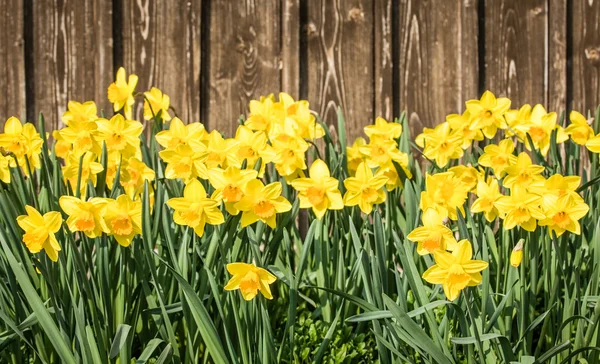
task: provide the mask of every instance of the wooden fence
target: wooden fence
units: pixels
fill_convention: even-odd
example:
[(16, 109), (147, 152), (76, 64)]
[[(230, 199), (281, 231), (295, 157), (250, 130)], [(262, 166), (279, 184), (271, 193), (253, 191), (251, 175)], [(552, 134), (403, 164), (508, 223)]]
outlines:
[(157, 86), (170, 96), (178, 115), (185, 121), (203, 121), (207, 126), (231, 134), (241, 113), (245, 113), (248, 101), (270, 93), (285, 91), (296, 97), (306, 98), (328, 123), (334, 124), (336, 106), (341, 106), (346, 117), (350, 135), (355, 136), (378, 115), (390, 118), (407, 109), (412, 128), (417, 129), (443, 121), (446, 114), (463, 111), (465, 100), (477, 97), (485, 88), (512, 99), (515, 104), (542, 103), (552, 110), (595, 108), (600, 101), (600, 0), (185, 0), (0, 0), (0, 120), (15, 115), (32, 122), (41, 110), (52, 128), (58, 126), (68, 100), (96, 100), (103, 109), (110, 110), (105, 91), (119, 66), (139, 75), (138, 92)]

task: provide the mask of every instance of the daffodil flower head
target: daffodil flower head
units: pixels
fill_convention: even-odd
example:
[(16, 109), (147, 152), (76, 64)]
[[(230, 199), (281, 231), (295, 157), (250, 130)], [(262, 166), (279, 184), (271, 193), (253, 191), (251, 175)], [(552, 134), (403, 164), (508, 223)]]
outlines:
[(451, 230), (442, 223), (446, 216), (441, 215), (435, 208), (427, 208), (423, 214), (422, 217), (423, 226), (415, 228), (412, 232), (407, 235), (407, 238), (412, 241), (418, 243), (417, 248), (417, 253), (420, 255), (424, 255), (431, 254), (438, 250), (448, 250), (452, 251), (456, 249), (457, 243)]
[(386, 193), (383, 188), (389, 179), (380, 172), (376, 172), (375, 176), (365, 161), (358, 166), (355, 176), (347, 178), (344, 182), (347, 191), (343, 197), (343, 201), (346, 206), (354, 206), (358, 205), (362, 212), (369, 215), (373, 209), (373, 205), (379, 204), (384, 202), (386, 198)]
[(546, 156), (550, 148), (551, 138), (553, 130), (557, 129), (557, 142), (561, 143), (568, 139), (568, 135), (564, 131), (556, 122), (557, 118), (557, 114), (554, 112), (547, 113), (545, 109), (541, 104), (536, 104), (531, 111), (531, 120), (527, 132), (533, 144), (533, 147), (529, 141), (529, 138), (524, 140), (526, 148), (531, 151), (534, 148), (540, 151), (543, 156)]
[(206, 224), (217, 225), (224, 223), (224, 217), (219, 207), (219, 202), (212, 197), (208, 197), (205, 189), (201, 182), (196, 179), (192, 179), (185, 187), (183, 197), (172, 198), (167, 201), (167, 205), (175, 210), (173, 218), (176, 223), (183, 226), (190, 226), (198, 236), (202, 237), (204, 233)]
[(170, 98), (167, 94), (163, 94), (161, 90), (153, 86), (150, 91), (144, 92), (144, 119), (148, 120), (152, 119), (160, 114), (163, 123), (172, 119), (168, 111), (170, 104)]
[(87, 152), (91, 152), (97, 156), (101, 154), (102, 148), (98, 131), (98, 126), (95, 120), (84, 120), (72, 119), (66, 128), (61, 129), (59, 133), (62, 140), (70, 145), (70, 148), (77, 157)]
[(97, 113), (97, 107), (94, 101), (88, 101), (81, 103), (74, 101), (68, 101), (68, 109), (63, 113), (62, 120), (65, 125), (71, 126), (71, 123), (83, 123), (93, 121), (98, 118)]
[(294, 131), (294, 135), (297, 137), (310, 140), (314, 140), (323, 137), (325, 133), (321, 125), (317, 123), (314, 115), (310, 111), (309, 102), (305, 100), (300, 100), (296, 101), (288, 94), (283, 92), (279, 94), (279, 103), (282, 104), (285, 115), (285, 123), (289, 124)]
[(99, 119), (96, 121), (98, 128), (98, 138), (105, 143), (108, 152), (116, 152), (124, 156), (125, 159), (133, 156), (141, 158), (140, 140), (140, 136), (143, 130), (143, 126), (139, 121), (126, 119), (121, 114), (115, 114), (110, 120), (104, 119)]
[(552, 195), (545, 195), (543, 205), (545, 209), (545, 219), (539, 221), (539, 226), (547, 226), (549, 233), (555, 232), (557, 237), (562, 235), (566, 230), (577, 235), (581, 234), (581, 228), (578, 221), (589, 213), (589, 207), (579, 195), (568, 194), (564, 194), (560, 196)]
[(273, 299), (269, 284), (270, 285), (276, 281), (276, 277), (265, 269), (257, 267), (253, 264), (241, 263), (231, 263), (227, 265), (228, 272), (233, 276), (224, 288), (224, 289), (229, 291), (239, 289), (245, 301), (250, 301), (260, 292), (267, 299)]
[(487, 145), (484, 149), (484, 153), (479, 158), (478, 162), (481, 166), (491, 168), (497, 178), (502, 178), (504, 175), (507, 168), (517, 163), (517, 157), (513, 153), (515, 146), (513, 141), (509, 139), (501, 140), (498, 145), (494, 144)]
[(517, 244), (513, 249), (510, 256), (510, 265), (516, 268), (519, 267), (522, 261), (523, 255), (523, 249), (524, 239), (520, 239)]
[(234, 148), (235, 158), (238, 162), (240, 168), (244, 161), (246, 161), (247, 166), (251, 168), (255, 165), (259, 158), (261, 158), (262, 162), (259, 175), (263, 174), (267, 163), (271, 162), (275, 159), (276, 154), (271, 145), (268, 144), (268, 137), (263, 131), (254, 131), (244, 125), (240, 125), (236, 131), (235, 140), (238, 142), (236, 148)]
[(109, 231), (102, 216), (105, 207), (109, 201), (103, 198), (95, 197), (87, 201), (71, 196), (61, 196), (59, 202), (61, 209), (68, 215), (67, 224), (71, 232), (81, 232), (90, 238), (101, 236), (103, 232)]
[(495, 136), (498, 128), (504, 128), (504, 114), (509, 109), (511, 102), (508, 98), (496, 98), (494, 94), (489, 91), (485, 91), (480, 100), (470, 100), (466, 102), (466, 107), (470, 114), (472, 119), (471, 129), (482, 129), (484, 136), (490, 139)]
[(387, 122), (383, 117), (377, 117), (375, 121), (374, 125), (369, 125), (364, 128), (364, 133), (369, 137), (372, 142), (378, 139), (389, 140), (394, 140), (400, 137), (402, 133), (402, 125), (398, 123), (392, 122)]
[(300, 208), (311, 208), (318, 220), (323, 218), (327, 210), (342, 210), (344, 206), (341, 194), (338, 188), (340, 182), (331, 176), (329, 169), (324, 161), (318, 159), (314, 161), (309, 170), (309, 178), (298, 178), (291, 182), (292, 186), (298, 191), (298, 197), (300, 201)]
[(80, 190), (81, 197), (85, 197), (88, 181), (92, 181), (92, 185), (96, 186), (97, 174), (103, 171), (103, 166), (96, 161), (96, 156), (90, 152), (86, 152), (82, 157), (78, 157), (72, 153), (66, 161), (66, 165), (62, 167), (63, 176), (67, 184), (68, 182), (74, 192), (78, 185), (79, 173), (81, 169)]
[(487, 221), (490, 222), (494, 221), (498, 216), (498, 210), (496, 206), (496, 201), (503, 196), (499, 190), (498, 180), (492, 176), (489, 176), (487, 181), (480, 179), (477, 183), (476, 192), (477, 198), (473, 203), (471, 207), (471, 212), (476, 213), (483, 213)]
[(361, 152), (361, 148), (363, 148), (367, 144), (364, 138), (360, 137), (355, 140), (351, 146), (346, 146), (346, 153), (347, 157), (348, 169), (350, 176), (354, 176), (359, 165), (365, 161), (365, 155)]
[(540, 196), (530, 193), (523, 187), (519, 185), (515, 185), (511, 190), (511, 195), (499, 198), (495, 203), (502, 218), (504, 219), (503, 224), (504, 229), (509, 230), (519, 226), (525, 230), (531, 232), (535, 231), (537, 225), (537, 221), (545, 219), (546, 215), (540, 207), (542, 200)]
[(460, 179), (467, 189), (470, 192), (475, 189), (478, 181), (483, 173), (475, 168), (471, 166), (460, 165), (448, 169), (448, 171), (453, 173), (456, 177)]
[(224, 202), (227, 212), (234, 216), (238, 214), (239, 210), (234, 205), (243, 198), (246, 185), (249, 181), (256, 179), (258, 175), (257, 171), (251, 169), (243, 170), (235, 166), (230, 166), (226, 169), (216, 168), (211, 168), (208, 172), (208, 180), (215, 189), (215, 195)]
[(165, 177), (168, 179), (175, 179), (179, 178), (186, 182), (198, 177), (204, 179), (208, 179), (208, 169), (204, 162), (207, 156), (206, 147), (202, 150), (198, 151), (194, 151), (188, 144), (182, 144), (173, 149), (167, 149), (159, 152), (159, 155), (163, 161), (168, 164), (165, 170)]
[(440, 249), (434, 252), (434, 259), (436, 264), (423, 273), (423, 279), (432, 284), (441, 284), (447, 298), (452, 301), (458, 298), (461, 291), (469, 286), (476, 286), (480, 284), (482, 280), (481, 271), (487, 269), (489, 263), (479, 260), (472, 260), (472, 250), (471, 243), (467, 240), (461, 240), (458, 244), (456, 249), (451, 253)]
[(54, 234), (60, 230), (62, 223), (62, 219), (60, 213), (55, 211), (48, 212), (42, 216), (34, 207), (27, 205), (25, 207), (27, 214), (23, 215), (17, 217), (17, 223), (25, 232), (22, 239), (30, 253), (38, 253), (43, 249), (51, 260), (55, 262), (58, 261), (58, 252), (62, 250)]
[(7, 183), (7, 184), (11, 182), (10, 163), (10, 158), (5, 156), (1, 153), (0, 154), (0, 180), (5, 183)]
[(113, 236), (117, 242), (124, 247), (128, 247), (136, 235), (140, 235), (142, 231), (142, 202), (139, 200), (134, 201), (128, 195), (119, 195), (116, 200), (109, 200), (103, 212), (103, 216), (109, 235)]
[(448, 164), (450, 160), (459, 158), (463, 156), (464, 152), (462, 148), (463, 140), (460, 134), (451, 131), (450, 124), (445, 122), (435, 127), (432, 133), (428, 134), (425, 140), (423, 153), (425, 157), (431, 160), (435, 160), (437, 165), (442, 168)]
[(472, 145), (473, 141), (480, 141), (484, 139), (483, 133), (480, 129), (476, 129), (472, 128), (471, 121), (471, 115), (467, 109), (462, 115), (458, 114), (451, 114), (446, 116), (446, 121), (450, 126), (452, 133), (456, 134), (461, 136), (462, 142), (462, 148), (466, 150)]
[(272, 228), (276, 228), (276, 219), (277, 213), (283, 213), (291, 210), (291, 203), (281, 195), (282, 187), (280, 182), (274, 182), (265, 186), (262, 181), (255, 179), (247, 183), (244, 190), (244, 195), (239, 202), (234, 205), (235, 209), (242, 211), (241, 226), (246, 227), (260, 220)]
[(209, 137), (203, 124), (196, 122), (185, 125), (177, 116), (170, 120), (169, 129), (158, 132), (155, 137), (156, 141), (164, 148), (169, 149), (176, 149), (180, 144), (188, 145), (193, 151), (197, 152), (206, 150), (206, 145), (202, 142), (207, 142)]
[(425, 183), (426, 187), (421, 193), (420, 207), (423, 212), (431, 207), (441, 211), (452, 220), (456, 221), (458, 219), (457, 212), (457, 208), (464, 216), (464, 204), (468, 196), (468, 187), (458, 178), (451, 172), (444, 172), (431, 175), (427, 174)]
[(516, 163), (506, 168), (507, 175), (503, 181), (503, 185), (509, 188), (513, 188), (513, 186), (518, 186), (523, 188), (527, 188), (531, 185), (535, 183), (544, 181), (544, 177), (542, 175), (545, 169), (543, 166), (536, 165), (532, 163), (531, 159), (527, 153), (523, 152), (518, 155)]
[(230, 165), (239, 165), (235, 155), (234, 151), (238, 144), (236, 140), (231, 138), (225, 139), (218, 130), (213, 130), (209, 136), (207, 146), (207, 154), (205, 163), (208, 168), (213, 168), (217, 167), (226, 168)]
[(138, 80), (138, 76), (134, 74), (129, 75), (128, 80), (126, 80), (126, 72), (124, 68), (120, 67), (117, 72), (115, 81), (108, 88), (108, 100), (113, 104), (115, 113), (123, 108), (126, 119), (132, 119), (132, 106), (135, 104), (134, 93)]
[(380, 139), (371, 140), (370, 143), (360, 148), (361, 154), (365, 156), (367, 163), (370, 168), (374, 168), (386, 166), (394, 162), (396, 162), (408, 165), (408, 157), (406, 154), (399, 151), (398, 146), (395, 140), (391, 140), (379, 138)]
[(580, 145), (586, 145), (589, 139), (593, 138), (595, 136), (594, 131), (589, 124), (587, 119), (580, 113), (576, 111), (571, 111), (569, 116), (571, 123), (565, 130), (565, 133), (570, 136), (572, 140), (576, 143)]
[(306, 159), (305, 153), (308, 149), (308, 145), (302, 138), (288, 138), (287, 140), (277, 139), (273, 141), (273, 147), (276, 154), (274, 161), (276, 168), (280, 175), (286, 177), (297, 173), (298, 170), (304, 170), (307, 168), (305, 159)]

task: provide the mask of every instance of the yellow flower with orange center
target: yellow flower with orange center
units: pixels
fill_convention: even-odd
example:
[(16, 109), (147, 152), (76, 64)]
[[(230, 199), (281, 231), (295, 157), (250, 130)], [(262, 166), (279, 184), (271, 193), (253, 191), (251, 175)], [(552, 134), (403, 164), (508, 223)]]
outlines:
[(445, 172), (432, 175), (427, 174), (425, 181), (425, 191), (421, 192), (420, 208), (423, 212), (429, 208), (434, 208), (444, 215), (451, 219), (456, 221), (458, 219), (457, 212), (457, 208), (464, 216), (464, 204), (468, 196), (468, 187), (458, 178), (451, 172)]
[(61, 196), (59, 202), (61, 209), (68, 215), (67, 224), (71, 232), (82, 232), (91, 239), (99, 236), (104, 232), (108, 232), (108, 229), (102, 217), (102, 212), (108, 201), (107, 199), (95, 197), (87, 201), (71, 196)]
[(589, 207), (579, 195), (568, 194), (564, 194), (560, 196), (552, 195), (545, 195), (543, 206), (545, 210), (546, 218), (539, 222), (539, 226), (547, 226), (549, 233), (555, 232), (557, 236), (561, 236), (565, 231), (569, 231), (575, 234), (579, 235), (582, 230), (578, 221), (589, 213)]
[(436, 210), (432, 208), (429, 208), (423, 213), (422, 218), (423, 226), (416, 228), (406, 236), (411, 241), (418, 243), (417, 248), (417, 253), (420, 255), (425, 255), (433, 253), (438, 250), (453, 250), (457, 247), (457, 243), (451, 230), (443, 224), (444, 216), (442, 215)]
[(428, 134), (425, 140), (423, 153), (427, 159), (434, 160), (439, 167), (445, 167), (451, 159), (456, 159), (461, 158), (464, 152), (462, 148), (463, 141), (461, 135), (451, 132), (450, 123), (444, 122), (436, 127), (432, 133)]
[(258, 174), (255, 170), (241, 170), (237, 167), (233, 166), (229, 166), (226, 170), (219, 168), (211, 168), (208, 173), (208, 178), (211, 184), (215, 189), (215, 193), (224, 201), (227, 212), (233, 215), (237, 215), (240, 211), (235, 208), (235, 204), (241, 200), (244, 195), (244, 191), (245, 187), (248, 182), (257, 178)]
[(108, 88), (107, 94), (109, 101), (113, 104), (115, 113), (116, 112), (124, 108), (125, 117), (128, 119), (132, 119), (132, 107), (135, 102), (133, 94), (138, 81), (137, 75), (133, 74), (129, 75), (128, 81), (126, 78), (126, 72), (124, 68), (120, 67), (117, 72), (115, 81)]
[(365, 155), (361, 153), (361, 148), (363, 148), (366, 144), (365, 138), (359, 137), (353, 142), (352, 146), (347, 146), (346, 151), (348, 167), (348, 171), (351, 176), (354, 176), (359, 165), (365, 161)]
[(498, 180), (491, 176), (487, 178), (487, 182), (481, 179), (478, 181), (476, 189), (476, 194), (478, 198), (474, 201), (471, 207), (471, 212), (476, 213), (483, 213), (487, 221), (490, 222), (494, 221), (498, 215), (498, 210), (496, 206), (496, 201), (503, 196), (499, 191), (499, 187)]
[(492, 144), (489, 145), (484, 148), (484, 153), (479, 158), (478, 163), (482, 166), (492, 168), (497, 178), (502, 178), (507, 168), (517, 163), (517, 157), (513, 153), (515, 146), (512, 140), (508, 139), (501, 140), (498, 145)]
[(216, 168), (214, 167), (226, 168), (230, 165), (239, 165), (234, 153), (232, 152), (237, 148), (238, 142), (233, 138), (224, 139), (218, 130), (214, 130), (209, 134), (206, 152), (207, 154), (205, 163), (208, 168)]
[[(88, 181), (91, 181), (93, 186), (96, 186), (97, 174), (103, 171), (102, 165), (96, 161), (96, 156), (90, 152), (86, 152), (81, 158), (71, 154), (67, 160), (65, 166), (62, 167), (63, 176), (66, 182), (70, 184), (72, 190), (75, 191), (77, 187), (79, 177), (80, 175), (80, 193), (82, 197), (85, 197), (85, 192), (87, 188)], [(81, 169), (81, 175), (79, 173)]]
[(364, 133), (370, 138), (371, 142), (379, 140), (392, 140), (396, 139), (400, 137), (402, 133), (402, 125), (398, 123), (388, 122), (382, 117), (377, 117), (375, 121), (374, 125), (369, 125), (364, 128)]
[(139, 200), (133, 201), (128, 195), (119, 195), (116, 200), (109, 200), (103, 212), (103, 216), (109, 235), (113, 236), (118, 243), (124, 247), (128, 247), (136, 235), (140, 235), (142, 231), (142, 202)]
[(354, 206), (358, 205), (362, 212), (369, 215), (373, 209), (373, 205), (383, 203), (386, 198), (386, 193), (382, 188), (389, 179), (380, 172), (374, 175), (372, 171), (364, 161), (358, 167), (355, 176), (347, 178), (344, 182), (347, 191), (343, 197), (343, 201), (346, 206)]
[(227, 265), (228, 272), (233, 276), (224, 288), (224, 289), (229, 291), (239, 289), (245, 301), (250, 301), (258, 294), (259, 290), (263, 296), (268, 299), (273, 299), (269, 285), (276, 281), (276, 277), (265, 269), (257, 267), (253, 264), (241, 263), (231, 263)]
[(62, 120), (65, 125), (69, 126), (73, 123), (83, 123), (96, 120), (98, 118), (97, 113), (97, 107), (94, 101), (89, 101), (81, 103), (74, 101), (68, 101), (68, 110), (63, 113)]
[(245, 160), (248, 168), (253, 168), (259, 158), (262, 158), (262, 162), (259, 175), (262, 175), (266, 164), (272, 162), (275, 158), (276, 155), (272, 147), (268, 143), (268, 137), (264, 132), (260, 131), (255, 132), (246, 126), (240, 125), (236, 131), (235, 139), (238, 143), (233, 152), (235, 153), (235, 158), (239, 163), (238, 167), (240, 167)]
[(167, 201), (167, 205), (175, 210), (173, 217), (174, 221), (179, 225), (191, 227), (199, 237), (203, 236), (206, 224), (217, 225), (224, 223), (224, 218), (222, 213), (219, 209), (219, 203), (214, 197), (207, 197), (207, 193), (201, 182), (196, 179), (192, 179), (184, 188), (183, 197), (172, 198)]
[(461, 115), (457, 114), (451, 114), (446, 116), (446, 122), (449, 124), (452, 131), (454, 133), (461, 136), (462, 142), (462, 149), (468, 149), (472, 145), (473, 141), (480, 141), (484, 139), (483, 134), (480, 129), (476, 129), (472, 128), (471, 123), (471, 116), (468, 110)]
[(94, 121), (86, 121), (72, 120), (67, 127), (62, 129), (58, 132), (63, 141), (70, 144), (73, 152), (77, 157), (89, 151), (98, 156), (102, 153), (102, 147), (100, 142), (97, 123)]
[(318, 159), (314, 161), (309, 170), (309, 178), (298, 178), (290, 183), (298, 192), (298, 197), (300, 201), (300, 208), (311, 208), (317, 218), (320, 219), (324, 216), (327, 210), (342, 210), (344, 206), (341, 194), (338, 188), (340, 182), (331, 176), (329, 169), (324, 161)]
[(571, 111), (569, 116), (571, 123), (565, 130), (565, 133), (570, 136), (572, 140), (576, 143), (580, 145), (586, 145), (587, 141), (595, 136), (594, 131), (589, 124), (587, 119), (580, 113), (576, 111)]
[(480, 260), (472, 260), (472, 249), (471, 244), (467, 239), (459, 241), (457, 247), (452, 253), (441, 250), (437, 250), (433, 253), (436, 264), (423, 273), (422, 278), (426, 281), (432, 284), (442, 284), (444, 292), (447, 298), (452, 301), (459, 297), (460, 292), (468, 286), (478, 286), (482, 281), (482, 276), (480, 272), (488, 268), (488, 263)]
[(542, 220), (546, 218), (546, 214), (542, 210), (540, 206), (542, 201), (541, 197), (537, 195), (529, 193), (523, 187), (516, 185), (511, 191), (511, 195), (500, 197), (495, 203), (500, 215), (503, 219), (503, 225), (504, 229), (509, 230), (517, 226), (521, 226), (524, 230), (532, 232), (536, 229), (537, 224), (537, 220)]
[(506, 128), (504, 119), (504, 115), (510, 106), (511, 102), (508, 98), (497, 98), (489, 91), (485, 91), (480, 100), (470, 100), (466, 102), (466, 107), (471, 116), (471, 129), (481, 129), (486, 138), (493, 138), (496, 134), (498, 128)]
[(531, 159), (527, 153), (523, 152), (518, 155), (516, 163), (506, 168), (507, 175), (503, 181), (503, 185), (509, 188), (513, 188), (513, 186), (518, 186), (523, 188), (527, 188), (533, 184), (543, 182), (545, 178), (541, 175), (545, 169), (543, 166), (535, 165), (532, 163)]
[(174, 149), (183, 144), (190, 146), (192, 150), (198, 152), (206, 149), (206, 146), (202, 143), (208, 139), (208, 134), (205, 129), (203, 124), (199, 123), (192, 123), (185, 125), (178, 117), (174, 117), (170, 122), (169, 129), (158, 132), (155, 137), (156, 141), (164, 148), (169, 149)]
[(121, 114), (115, 114), (110, 120), (104, 119), (99, 119), (96, 121), (98, 128), (98, 139), (105, 142), (108, 152), (115, 152), (122, 155), (126, 158), (134, 156), (141, 158), (140, 141), (140, 136), (143, 130), (143, 125), (138, 121), (126, 119)]
[(25, 232), (22, 239), (30, 253), (38, 253), (43, 249), (51, 260), (55, 262), (58, 260), (58, 252), (62, 250), (54, 234), (60, 230), (62, 223), (62, 219), (60, 213), (55, 211), (48, 212), (42, 216), (34, 207), (27, 205), (25, 207), (27, 214), (18, 216), (17, 223)]
[(278, 139), (273, 141), (273, 147), (276, 154), (274, 160), (275, 166), (280, 175), (285, 177), (293, 175), (299, 170), (305, 170), (307, 167), (305, 161), (305, 153), (308, 149), (308, 145), (302, 138), (288, 138), (284, 140)]
[(277, 213), (283, 213), (291, 210), (291, 203), (281, 195), (282, 187), (280, 182), (274, 182), (265, 186), (262, 181), (254, 179), (248, 182), (245, 187), (243, 196), (240, 201), (235, 204), (234, 208), (243, 212), (241, 219), (241, 226), (245, 227), (254, 223), (260, 220), (272, 228), (276, 228), (276, 217)]
[(161, 158), (167, 165), (165, 172), (165, 178), (172, 179), (180, 178), (185, 182), (198, 177), (204, 179), (208, 179), (208, 169), (204, 163), (207, 154), (205, 148), (199, 151), (195, 151), (188, 145), (182, 144), (174, 149), (167, 149), (158, 153)]

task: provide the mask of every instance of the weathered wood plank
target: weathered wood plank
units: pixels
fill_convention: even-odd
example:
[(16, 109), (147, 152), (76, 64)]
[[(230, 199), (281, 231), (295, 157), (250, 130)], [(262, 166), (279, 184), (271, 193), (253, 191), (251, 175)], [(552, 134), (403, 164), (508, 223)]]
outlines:
[(512, 101), (512, 106), (517, 107), (525, 103), (534, 104), (540, 103), (547, 105), (548, 89), (545, 80), (547, 68), (547, 51), (546, 46), (548, 11), (546, 0), (488, 0), (485, 4), (485, 11), (486, 87), (491, 90), (494, 94), (509, 97)]
[(308, 39), (308, 75), (302, 75), (308, 78), (308, 97), (312, 108), (317, 111), (325, 122), (330, 125), (337, 125), (337, 106), (341, 107), (345, 117), (349, 141), (362, 134), (363, 127), (373, 121), (374, 112), (373, 33), (373, 2), (365, 0), (342, 1), (338, 0), (310, 0), (308, 4), (308, 25), (306, 30)]
[(33, 24), (29, 25), (34, 27), (33, 64), (33, 73), (35, 89), (34, 95), (37, 112), (43, 112), (47, 121), (47, 130), (62, 126), (61, 117), (67, 106), (69, 100), (83, 101), (94, 100), (98, 103), (98, 108), (110, 110), (110, 105), (107, 99), (106, 90), (113, 76), (112, 23), (112, 3), (107, 0), (76, 2), (54, 0), (50, 1), (37, 1), (33, 3)]
[(2, 113), (0, 116), (0, 125), (3, 125), (6, 119), (11, 116), (16, 116), (24, 121), (26, 115), (25, 90), (25, 73), (23, 27), (23, 0), (0, 0), (0, 65), (0, 88), (3, 94), (0, 98), (0, 109)]
[[(172, 106), (183, 121), (187, 122), (200, 121), (200, 61), (201, 1), (183, 1), (169, 2), (145, 0), (138, 1), (130, 0), (123, 0), (122, 6), (123, 46), (123, 64), (128, 73), (136, 73), (139, 77), (137, 92), (144, 92), (155, 86), (168, 95)], [(143, 120), (143, 105), (141, 99), (134, 114), (139, 120)]]
[(600, 0), (582, 0), (573, 2), (572, 15), (572, 56), (573, 62), (571, 86), (573, 90), (572, 108), (586, 113), (589, 109), (594, 110), (600, 103)]
[(282, 0), (281, 17), (281, 57), (279, 65), (281, 73), (281, 91), (286, 92), (296, 99), (300, 98), (300, 49), (300, 0)]
[(246, 114), (249, 101), (271, 93), (278, 93), (281, 86), (280, 59), (280, 0), (266, 0), (259, 3), (252, 0), (244, 1), (218, 1), (210, 3), (211, 30), (209, 34), (210, 70), (208, 78), (209, 82), (208, 124), (211, 129), (217, 128), (226, 135), (233, 136), (240, 115)]
[(548, 65), (548, 82), (547, 109), (559, 113), (565, 110), (566, 106), (567, 84), (567, 5), (565, 0), (549, 0), (548, 29), (548, 55), (547, 59)]
[(473, 0), (460, 2), (439, 0), (429, 1), (408, 0), (401, 1), (399, 26), (400, 68), (399, 76), (401, 109), (407, 111), (412, 135), (419, 134), (424, 126), (431, 127), (444, 121), (447, 114), (461, 112), (465, 109), (464, 102), (469, 99), (477, 97), (478, 77), (477, 30), (477, 2)]
[(392, 22), (393, 0), (374, 0), (374, 51), (375, 55), (374, 72), (375, 85), (374, 86), (374, 100), (375, 116), (381, 116), (390, 122), (393, 117), (397, 117), (400, 115), (393, 115), (394, 110), (393, 81), (393, 53), (392, 48), (393, 44), (392, 33)]

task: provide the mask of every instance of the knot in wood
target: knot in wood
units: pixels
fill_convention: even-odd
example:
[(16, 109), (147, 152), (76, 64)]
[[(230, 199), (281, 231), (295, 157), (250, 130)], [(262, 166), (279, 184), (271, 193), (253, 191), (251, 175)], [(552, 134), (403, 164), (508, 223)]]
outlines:
[(313, 38), (317, 36), (318, 34), (316, 25), (312, 22), (310, 22), (304, 26), (304, 30), (308, 38)]
[(595, 47), (591, 46), (593, 47), (588, 47), (584, 49), (586, 59), (590, 61), (592, 64), (596, 65), (600, 65), (600, 46)]
[(364, 13), (361, 7), (353, 7), (348, 13), (349, 18), (351, 21), (359, 23), (364, 21)]

